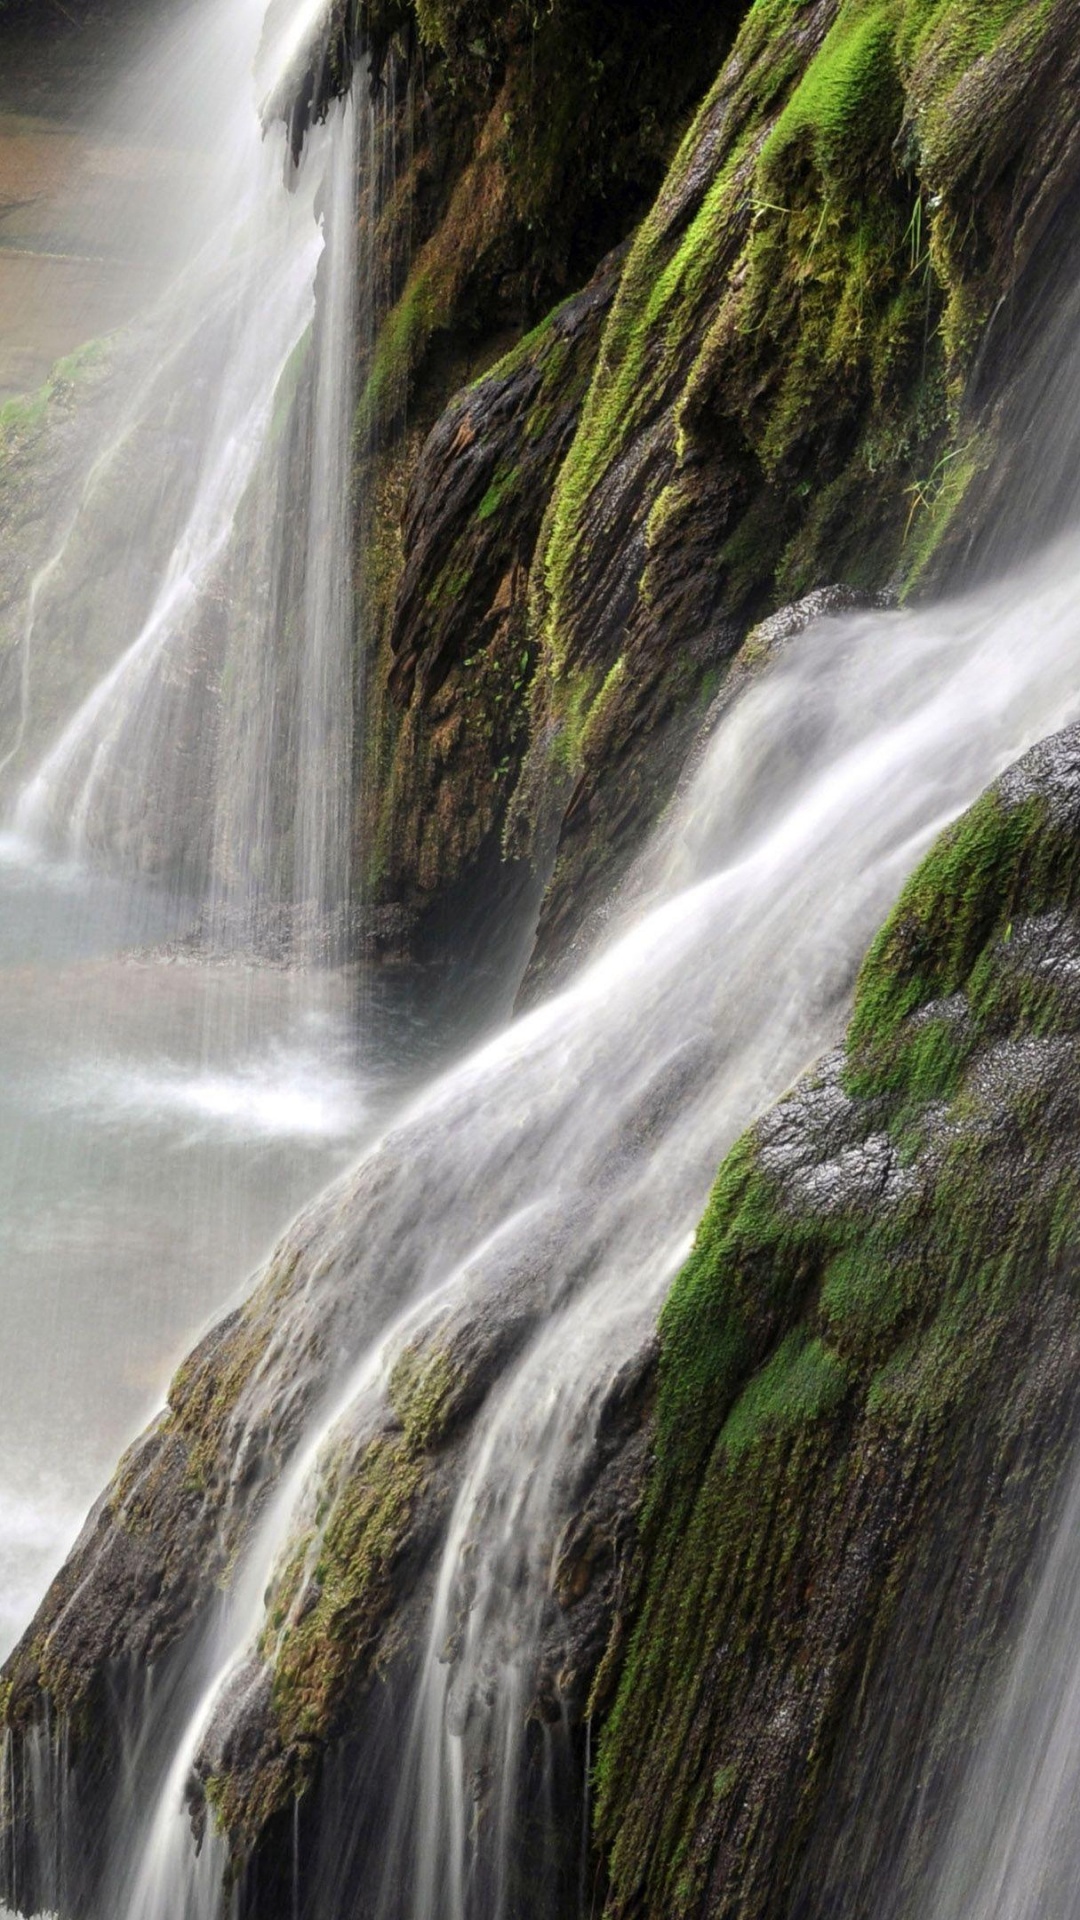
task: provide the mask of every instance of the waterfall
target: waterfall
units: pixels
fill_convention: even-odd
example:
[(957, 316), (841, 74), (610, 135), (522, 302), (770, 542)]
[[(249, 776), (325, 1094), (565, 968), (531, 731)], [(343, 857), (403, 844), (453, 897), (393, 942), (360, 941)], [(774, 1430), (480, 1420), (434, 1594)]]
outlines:
[[(169, 1706), (151, 1715), (158, 1755), (131, 1797), (119, 1792), (101, 1913), (216, 1912), (188, 1831), (188, 1800), (234, 1742), (256, 1738), (266, 1663), (279, 1659), (317, 1591), (316, 1565), (348, 1473), (381, 1422), (393, 1369), (409, 1352), (459, 1352), (479, 1407), (431, 1572), (428, 1628), (406, 1719), (371, 1772), (371, 1807), (354, 1800), (306, 1840), (298, 1911), (323, 1919), (346, 1911), (357, 1883), (382, 1920), (501, 1920), (521, 1910), (552, 1915), (575, 1910), (580, 1880), (580, 1837), (551, 1816), (581, 1794), (574, 1732), (582, 1721), (557, 1593), (561, 1542), (602, 1457), (604, 1427), (701, 1213), (717, 1163), (736, 1135), (837, 1034), (860, 954), (898, 888), (939, 828), (1029, 744), (1080, 712), (1080, 643), (1074, 543), (1065, 542), (1021, 574), (931, 612), (845, 615), (802, 633), (729, 705), (697, 769), (652, 843), (598, 954), (572, 986), (434, 1083), (300, 1223), (295, 1285), (280, 1304), (272, 1362), (258, 1370), (232, 1419), (231, 1458), (255, 1446), (270, 1472), (277, 1406), (313, 1409), (268, 1506), (248, 1530), (242, 1579), (223, 1611), (211, 1610)], [(46, 1785), (37, 1823), (44, 1855), (63, 1854)], [(59, 1904), (64, 1885), (36, 1866)]]
[(41, 523), (31, 526), (22, 592), (0, 608), (0, 790), (5, 830), (0, 837), (0, 1249), (5, 1267), (5, 1336), (0, 1363), (0, 1647), (7, 1651), (60, 1560), (108, 1463), (153, 1409), (177, 1353), (234, 1293), (303, 1199), (343, 1166), (369, 1128), (377, 1072), (360, 1059), (347, 959), (352, 932), (351, 807), (356, 638), (352, 585), (351, 439), (356, 335), (372, 329), (373, 214), (393, 175), (392, 104), (361, 82), (310, 134), (299, 163), (261, 109), (295, 55), (295, 17), (267, 21), (266, 0), (185, 0), (154, 26), (104, 117), (128, 128), (145, 172), (138, 209), (121, 179), (105, 246), (132, 230), (152, 257), (153, 303), (90, 354), (97, 372), (45, 449)]
[[(107, 446), (96, 452), (76, 512), (31, 588), (23, 653), (23, 712), (11, 754), (20, 746), (33, 693), (35, 636), (42, 596), (62, 589), (67, 609), (80, 592), (79, 570), (94, 567), (100, 518), (118, 467), (138, 461), (137, 482), (125, 497), (128, 547), (151, 572), (127, 629), (116, 632), (116, 658), (54, 740), (15, 798), (13, 825), (21, 842), (161, 879), (195, 903), (204, 937), (218, 948), (261, 945), (305, 959), (341, 956), (348, 911), (353, 669), (349, 481), (357, 153), (375, 109), (366, 87), (313, 131), (300, 166), (292, 168), (283, 127), (261, 128), (255, 89), (256, 66), (270, 91), (293, 49), (293, 25), (262, 45), (264, 6), (238, 3), (201, 14), (208, 27), (231, 26), (224, 49), (233, 82), (229, 109), (211, 158), (218, 175), (208, 230), (142, 330), (168, 349), (149, 363)], [(166, 487), (158, 470), (163, 434), (170, 464)]]
[[(1076, 543), (1069, 538), (1007, 578), (929, 611), (845, 614), (775, 643), (769, 665), (723, 702), (695, 765), (615, 904), (602, 941), (571, 985), (363, 1130), (344, 1073), (342, 1124), (325, 1120), (334, 1050), (314, 1054), (314, 1130), (334, 1134), (335, 1156), (302, 1168), (288, 1207), (333, 1170), (340, 1176), (291, 1231), (272, 1341), (230, 1416), (231, 1477), (215, 1522), (228, 1547), (226, 1591), (207, 1594), (176, 1657), (141, 1677), (125, 1707), (126, 1749), (93, 1849), (80, 1829), (62, 1726), (0, 1753), (0, 1801), (34, 1807), (34, 1858), (0, 1858), (7, 1893), (110, 1920), (223, 1920), (237, 1902), (208, 1784), (242, 1743), (257, 1747), (268, 1680), (318, 1595), (320, 1554), (354, 1468), (390, 1421), (395, 1371), (413, 1355), (450, 1357), (470, 1407), (415, 1587), (421, 1625), (401, 1720), (370, 1759), (367, 1792), (312, 1815), (303, 1800), (311, 1741), (296, 1760), (290, 1895), (295, 1920), (334, 1920), (363, 1906), (385, 1920), (559, 1920), (585, 1910), (580, 1815), (588, 1705), (560, 1589), (569, 1533), (605, 1471), (608, 1425), (647, 1355), (660, 1303), (691, 1242), (720, 1159), (745, 1126), (838, 1036), (865, 943), (936, 832), (1030, 743), (1080, 715), (1080, 603)], [(115, 875), (133, 887), (150, 949), (196, 930), (198, 949), (334, 966), (347, 956), (355, 896), (349, 846), (357, 688), (349, 488), (353, 350), (378, 309), (353, 213), (387, 163), (377, 107), (362, 88), (311, 132), (299, 166), (256, 110), (309, 33), (316, 9), (298, 6), (265, 40), (262, 0), (207, 7), (230, 82), (209, 218), (175, 280), (126, 348), (130, 379), (90, 456), (24, 610), (12, 768), (33, 736), (47, 633), (81, 605), (102, 529), (124, 504), (123, 545), (144, 555), (104, 665), (16, 793), (7, 858), (37, 886), (81, 887), (110, 925), (79, 961), (131, 944), (131, 901), (106, 912)], [(1029, 1689), (1023, 1650), (992, 1758), (974, 1788), (938, 1892), (935, 1920), (1070, 1913), (1064, 1834), (1076, 1800), (1076, 1769), (1063, 1763), (1075, 1690)], [(1074, 1644), (1074, 1500), (1027, 1634)], [(251, 1020), (248, 998), (195, 1022), (203, 1113), (223, 1059), (222, 1032)], [(194, 1103), (193, 1078), (161, 1074), (152, 1097)], [(294, 1079), (281, 1129), (292, 1148), (303, 1129)], [(171, 448), (167, 480), (144, 464), (157, 435)], [(139, 1103), (128, 1062), (119, 1103), (126, 1118)], [(226, 1092), (253, 1094), (247, 1053)], [(127, 1171), (129, 1201), (161, 1162)]]
[(982, 1742), (963, 1787), (948, 1837), (940, 1850), (926, 1908), (929, 1920), (1069, 1920), (1077, 1912), (1077, 1812), (1080, 1807), (1080, 1753), (1077, 1742), (1080, 1690), (1080, 1481), (1075, 1468), (1046, 1562)]

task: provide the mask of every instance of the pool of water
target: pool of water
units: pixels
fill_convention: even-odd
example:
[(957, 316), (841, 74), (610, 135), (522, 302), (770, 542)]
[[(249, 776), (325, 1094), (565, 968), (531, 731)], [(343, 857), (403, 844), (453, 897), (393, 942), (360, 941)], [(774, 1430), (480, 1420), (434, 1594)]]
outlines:
[(357, 1058), (352, 982), (264, 967), (194, 963), (165, 944), (176, 928), (176, 905), (25, 861), (10, 847), (0, 851), (0, 1254), (4, 1304), (0, 1357), (0, 1655), (19, 1634), (121, 1450), (160, 1403), (171, 1371), (202, 1325), (242, 1293), (258, 1260), (300, 1204), (352, 1156), (385, 1107), (390, 1083)]

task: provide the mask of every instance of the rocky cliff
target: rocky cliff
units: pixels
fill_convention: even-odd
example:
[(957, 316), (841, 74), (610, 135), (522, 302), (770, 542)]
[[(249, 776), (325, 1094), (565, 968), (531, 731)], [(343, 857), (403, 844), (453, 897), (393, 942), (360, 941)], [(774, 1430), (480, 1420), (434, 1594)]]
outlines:
[(1078, 1318), (1077, 1003), (1075, 993), (1080, 744), (1074, 731), (1035, 749), (944, 836), (902, 895), (862, 968), (847, 1039), (740, 1143), (722, 1169), (693, 1254), (662, 1315), (655, 1437), (636, 1590), (600, 1748), (597, 1835), (609, 1867), (611, 1914), (862, 1915), (926, 1911), (923, 1869), (976, 1736), (988, 1669), (1004, 1657), (1075, 1431)]
[[(614, 885), (671, 788), (691, 735), (755, 618), (833, 580), (907, 596), (949, 577), (993, 538), (1001, 556), (1001, 501), (1029, 481), (1030, 423), (1048, 378), (1027, 319), (1047, 315), (1069, 280), (1079, 143), (1068, 106), (1077, 51), (1074, 6), (1014, 0), (971, 14), (953, 5), (834, 0), (782, 8), (760, 3), (719, 11), (704, 37), (673, 22), (662, 52), (647, 43), (633, 8), (600, 10), (606, 50), (587, 54), (573, 8), (544, 16), (552, 69), (527, 84), (515, 65), (514, 8), (481, 29), (466, 11), (409, 15), (410, 32), (429, 53), (432, 129), (448, 118), (463, 146), (442, 182), (443, 203), (377, 342), (366, 407), (382, 416), (413, 406), (412, 436), (396, 453), (369, 646), (375, 650), (364, 827), (370, 898), (392, 951), (453, 949), (457, 927), (489, 933), (526, 873), (543, 898), (526, 993), (550, 977)], [(644, 153), (616, 217), (609, 184), (545, 171), (523, 122), (562, 125), (555, 71), (589, 57), (603, 108), (577, 103), (579, 138), (612, 156), (606, 59), (630, 35), (646, 66), (666, 58), (691, 96), (709, 36), (719, 43), (743, 14), (738, 36), (648, 206)], [(535, 317), (551, 287), (623, 234), (641, 212), (625, 255), (607, 264), (572, 353), (550, 354), (557, 316), (452, 405), (424, 445), (423, 424), (464, 347), (483, 363), (512, 319), (507, 290)], [(539, 194), (537, 272), (526, 289), (507, 263)], [(454, 614), (437, 641), (438, 671), (415, 672), (452, 581)], [(1044, 488), (1034, 517), (1044, 527), (1061, 508), (1062, 488)], [(467, 790), (481, 804), (465, 828), (457, 798)], [(455, 466), (466, 433), (473, 487)], [(658, 109), (630, 88), (643, 127)], [(464, 87), (472, 119), (464, 126), (453, 88)], [(570, 209), (577, 249), (552, 209)], [(502, 563), (469, 564), (475, 543)]]

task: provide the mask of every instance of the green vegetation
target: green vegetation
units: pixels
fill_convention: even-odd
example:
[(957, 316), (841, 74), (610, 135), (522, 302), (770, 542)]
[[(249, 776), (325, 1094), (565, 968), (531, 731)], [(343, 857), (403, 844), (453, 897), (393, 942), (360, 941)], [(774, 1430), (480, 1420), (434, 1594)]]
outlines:
[(266, 1622), (258, 1651), (273, 1668), (274, 1739), (254, 1769), (207, 1781), (207, 1800), (235, 1855), (242, 1856), (256, 1842), (268, 1821), (308, 1789), (323, 1745), (377, 1668), (381, 1646), (397, 1600), (395, 1581), (433, 1458), (444, 1441), (461, 1382), (449, 1356), (438, 1348), (412, 1347), (398, 1356), (387, 1385), (394, 1418), (379, 1433), (358, 1443), (345, 1439), (320, 1467), (320, 1497), (310, 1530), (295, 1539), (266, 1596)]
[[(617, 1908), (670, 1917), (696, 1911), (714, 1848), (749, 1865), (755, 1843), (746, 1792), (751, 1758), (739, 1745), (740, 1705), (766, 1660), (789, 1661), (806, 1624), (798, 1594), (831, 1563), (808, 1517), (882, 1510), (880, 1548), (863, 1604), (867, 1642), (884, 1632), (919, 1539), (898, 1516), (926, 1513), (979, 1427), (979, 1412), (1023, 1349), (1035, 1294), (1060, 1289), (1075, 1302), (1074, 1255), (1080, 1240), (1080, 1183), (1072, 1161), (1073, 1085), (1080, 998), (1067, 970), (1045, 967), (1046, 924), (1077, 946), (1079, 822), (1038, 773), (1030, 784), (999, 783), (934, 845), (872, 947), (862, 970), (844, 1055), (812, 1075), (727, 1156), (689, 1259), (662, 1314), (655, 1457), (642, 1525), (641, 1589), (598, 1764), (597, 1830), (610, 1865)], [(798, 1793), (811, 1806), (828, 1740), (823, 1718)], [(1004, 1063), (988, 1077), (980, 1069), (990, 1056)], [(783, 1873), (785, 1836), (771, 1870)]]
[[(1056, 828), (1044, 800), (1035, 795), (1008, 805), (999, 789), (991, 789), (939, 842), (906, 887), (861, 968), (849, 1034), (848, 1086), (863, 1097), (885, 1094), (918, 1104), (952, 1095), (965, 1063), (990, 1034), (1020, 1028), (1042, 1034), (1060, 1030), (1067, 1015), (1052, 984), (1029, 978), (1008, 962), (1014, 918), (1072, 907), (1080, 892), (1075, 841)], [(963, 992), (965, 1009), (935, 1009)]]
[(424, 49), (425, 87), (453, 163), (444, 173), (438, 155), (421, 150), (409, 188), (420, 206), (422, 244), (401, 294), (382, 329), (358, 416), (363, 433), (403, 407), (432, 347), (440, 338), (475, 344), (505, 325), (510, 312), (534, 321), (565, 289), (582, 284), (608, 250), (623, 239), (661, 181), (682, 118), (709, 82), (743, 1), (713, 0), (703, 9), (687, 0), (628, 18), (621, 0), (518, 0), (506, 7), (475, 0), (362, 0), (360, 22), (381, 59), (391, 44), (407, 49), (417, 38)]
[(14, 398), (0, 404), (0, 456), (15, 438), (33, 430), (43, 423), (56, 403), (66, 404), (89, 373), (103, 366), (107, 359), (108, 341), (99, 339), (88, 342), (56, 363), (46, 381), (32, 394)]
[[(1044, 0), (1006, 0), (983, 7), (933, 0), (842, 0), (817, 47), (794, 39), (807, 11), (792, 0), (758, 0), (745, 17), (732, 62), (705, 103), (631, 252), (577, 437), (560, 478), (545, 554), (547, 658), (552, 676), (588, 642), (575, 628), (595, 521), (612, 510), (612, 486), (629, 448), (653, 421), (670, 418), (671, 468), (653, 502), (642, 599), (662, 606), (656, 580), (700, 513), (702, 457), (727, 461), (734, 508), (719, 543), (715, 576), (722, 609), (744, 618), (838, 576), (876, 586), (898, 573), (910, 589), (924, 576), (986, 456), (976, 437), (958, 438), (964, 375), (992, 297), (985, 234), (951, 195), (964, 156), (940, 129), (968, 123), (973, 99), (986, 111), (982, 71), (1028, 59), (1049, 17)], [(685, 219), (683, 184), (707, 141), (715, 157)]]
[(895, 9), (886, 0), (877, 5), (842, 7), (829, 34), (781, 113), (761, 149), (758, 178), (761, 188), (782, 190), (791, 173), (785, 166), (793, 146), (804, 140), (821, 179), (835, 185), (851, 177), (866, 149), (866, 129), (897, 122), (902, 100), (894, 49)]

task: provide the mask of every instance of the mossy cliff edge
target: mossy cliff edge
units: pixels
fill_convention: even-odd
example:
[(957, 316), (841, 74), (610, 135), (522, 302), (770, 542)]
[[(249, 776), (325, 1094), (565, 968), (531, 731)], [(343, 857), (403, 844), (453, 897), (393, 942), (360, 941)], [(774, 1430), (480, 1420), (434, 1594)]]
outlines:
[(927, 1911), (925, 1872), (978, 1732), (980, 1711), (1038, 1567), (1040, 1536), (1073, 1444), (1080, 1348), (1080, 993), (1080, 736), (1073, 730), (1029, 754), (940, 840), (906, 889), (863, 965), (846, 1042), (740, 1142), (723, 1166), (695, 1247), (662, 1315), (653, 1464), (645, 1498), (637, 1598), (618, 1634), (620, 1674), (599, 1747), (596, 1835), (609, 1873), (609, 1915), (912, 1916)]
[[(409, 344), (383, 394), (409, 392), (414, 442), (380, 467), (388, 510), (374, 530), (380, 585), (367, 642), (380, 662), (369, 683), (369, 768), (362, 811), (371, 906), (404, 956), (433, 927), (449, 946), (488, 901), (487, 932), (525, 873), (544, 895), (527, 994), (553, 976), (664, 802), (701, 715), (754, 619), (832, 581), (904, 595), (942, 581), (977, 544), (1023, 442), (1023, 352), (1031, 310), (1048, 313), (1056, 274), (1074, 242), (1068, 215), (1080, 154), (1071, 102), (1080, 70), (1076, 0), (757, 0), (708, 17), (717, 40), (742, 17), (737, 37), (620, 260), (598, 324), (494, 425), (501, 386), (545, 353), (543, 333), (454, 404), (421, 457), (422, 432), (467, 340), (482, 363), (499, 345), (500, 240), (462, 247), (456, 222), (483, 200), (495, 236), (533, 178), (523, 148), (498, 140), (501, 188), (493, 198), (461, 167), (376, 346), (377, 366)], [(474, 106), (513, 64), (508, 24), (460, 67), (464, 34), (423, 15), (416, 30)], [(442, 247), (472, 275), (469, 294), (434, 306), (420, 295)], [(453, 598), (435, 679), (402, 668), (428, 648), (432, 612)], [(541, 286), (572, 269), (573, 248), (537, 253), (549, 262), (522, 310), (537, 319)], [(621, 237), (588, 194), (576, 203), (592, 244)], [(580, 53), (580, 20), (555, 8), (546, 31)], [(487, 476), (483, 488), (454, 487), (453, 468), (464, 447)], [(480, 802), (481, 834), (463, 831), (458, 795)], [(459, 739), (468, 741), (468, 782), (446, 773)], [(399, 804), (392, 830), (371, 797), (392, 788)], [(612, 37), (632, 32), (633, 20), (600, 11)], [(527, 480), (530, 514), (524, 524), (515, 476)], [(467, 149), (476, 168), (495, 123)], [(588, 156), (594, 128), (583, 119), (577, 133)], [(516, 616), (501, 622), (511, 579)]]
[(477, 956), (504, 917), (522, 918), (521, 893), (538, 891), (543, 860), (520, 860), (503, 846), (507, 812), (527, 743), (537, 643), (526, 631), (529, 576), (547, 503), (580, 416), (621, 264), (619, 250), (656, 195), (685, 125), (732, 39), (744, 0), (656, 8), (636, 0), (430, 6), (419, 0), (370, 0), (334, 8), (322, 53), (299, 85), (303, 121), (326, 91), (344, 87), (363, 48), (395, 121), (393, 182), (375, 222), (384, 305), (360, 367), (356, 430), (357, 570), (362, 608), (364, 766), (358, 796), (356, 855), (364, 893), (367, 949), (385, 961)]

